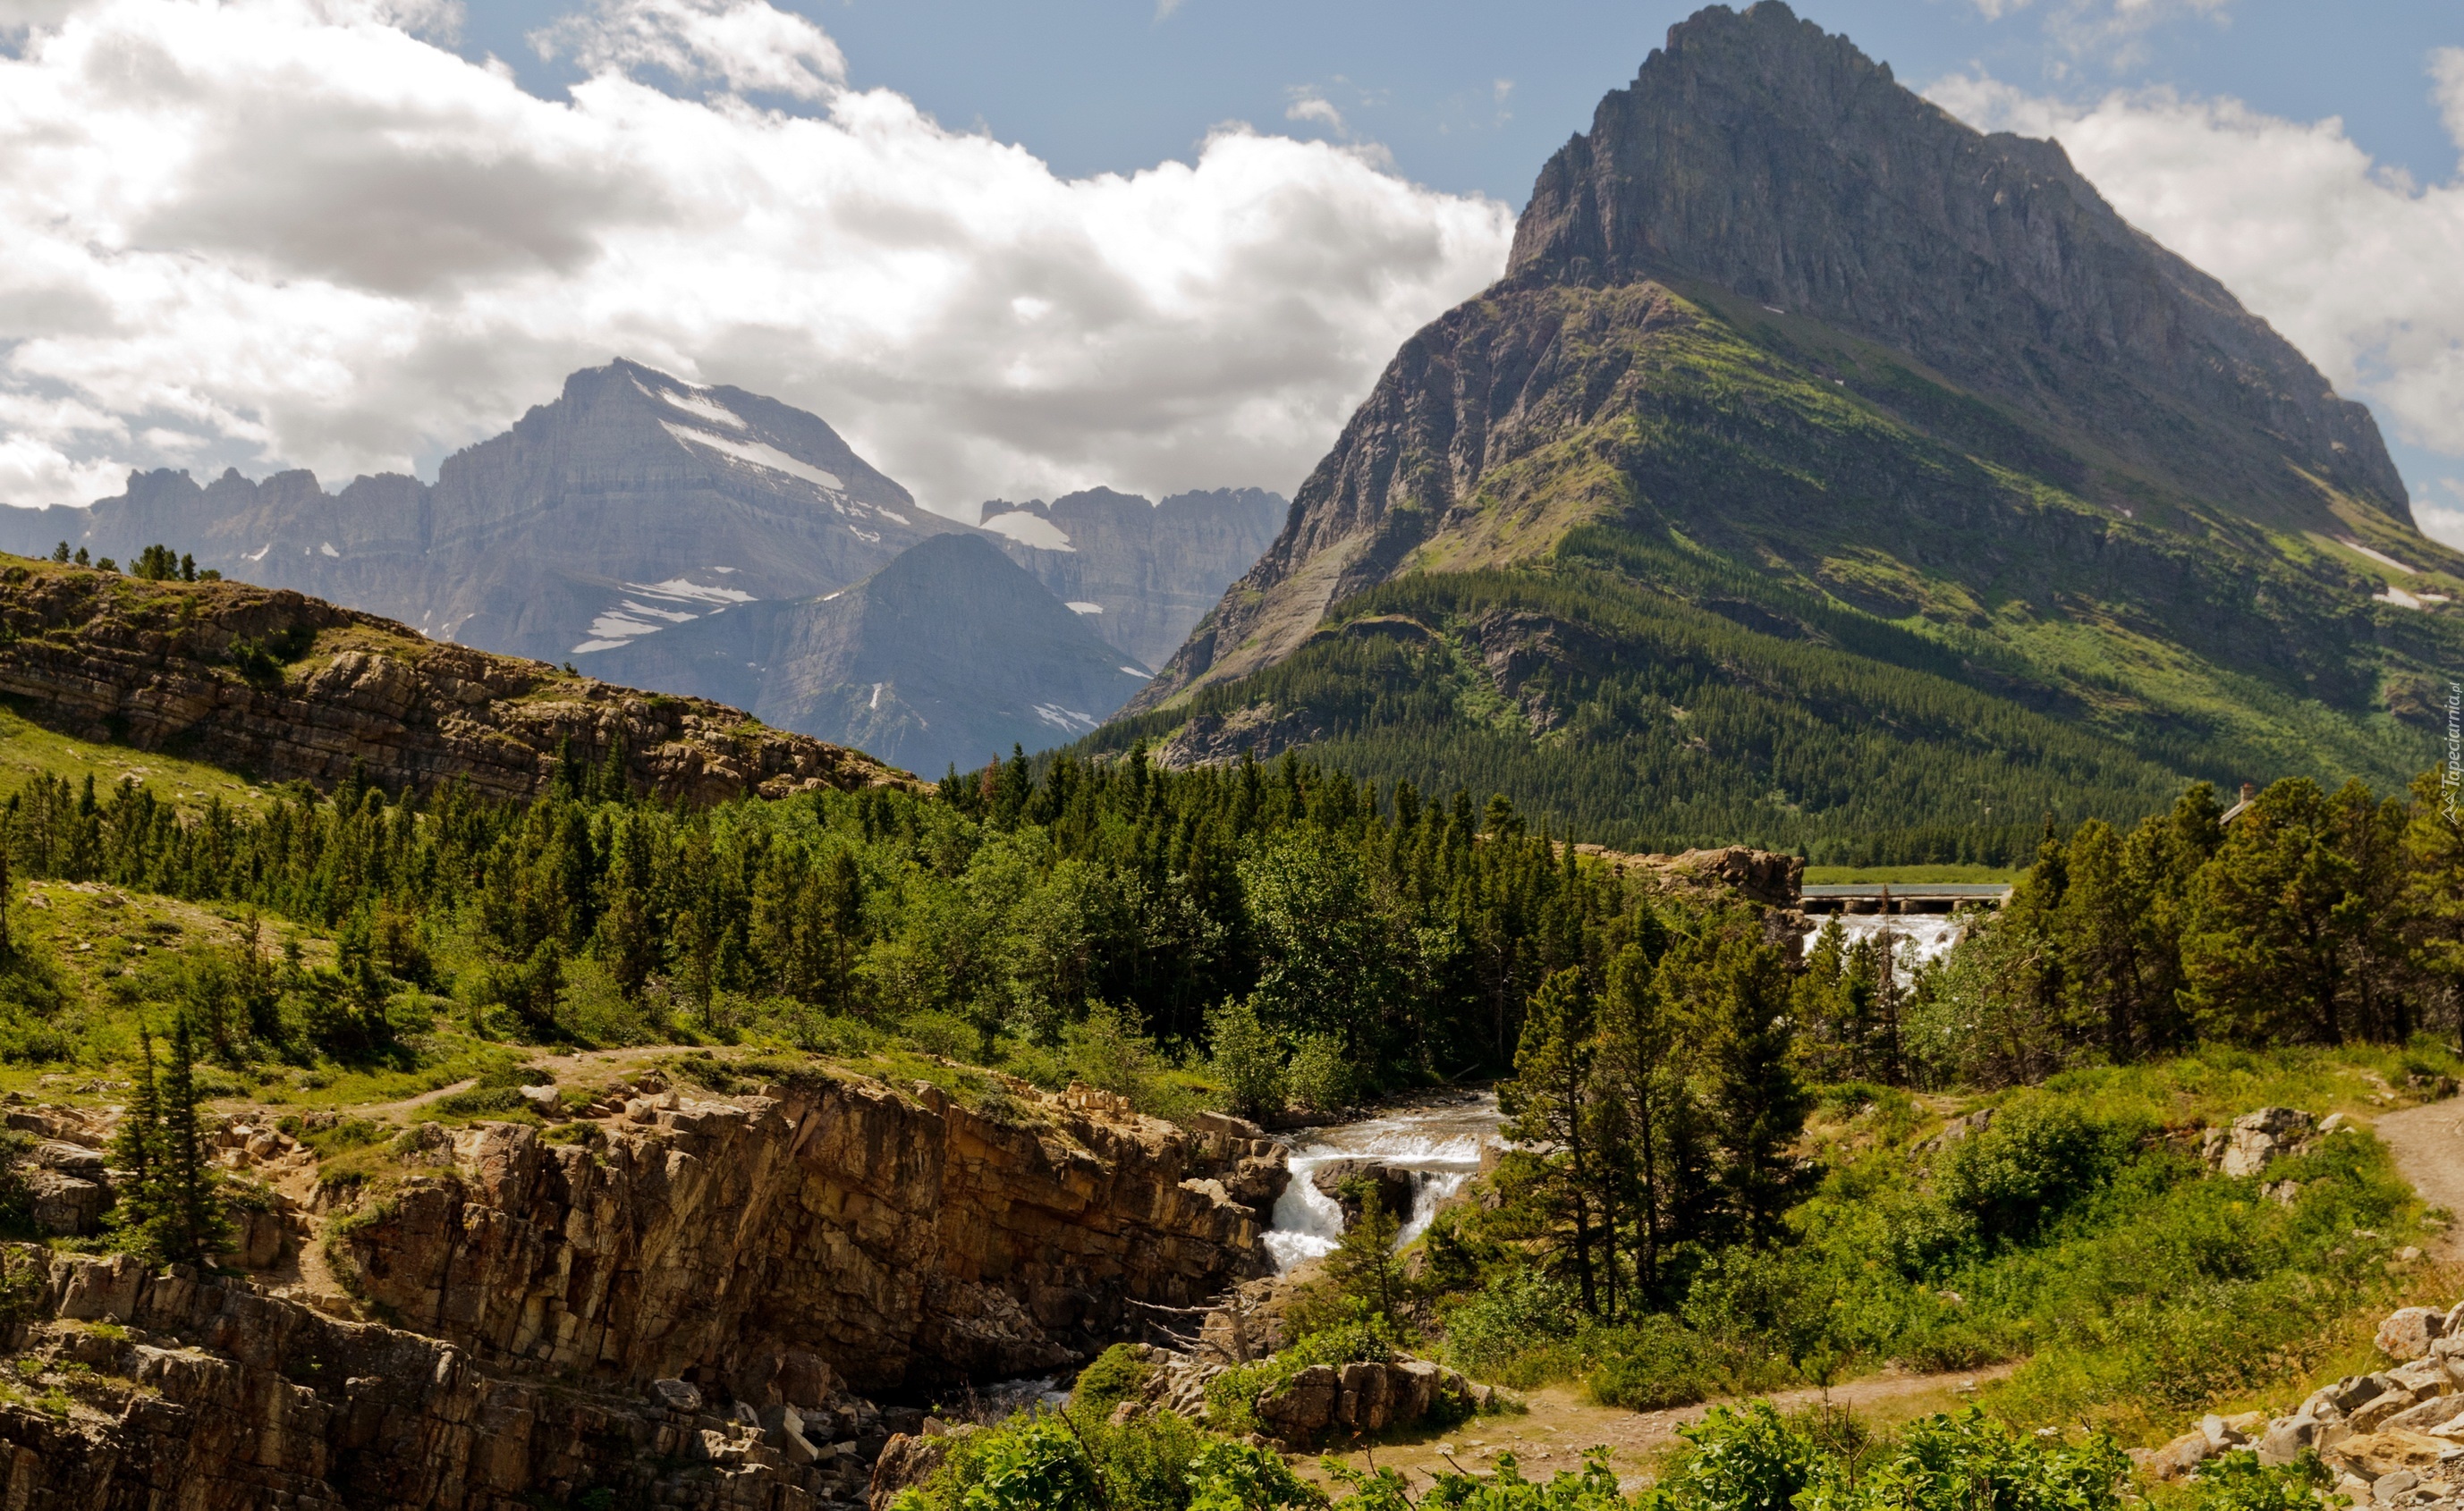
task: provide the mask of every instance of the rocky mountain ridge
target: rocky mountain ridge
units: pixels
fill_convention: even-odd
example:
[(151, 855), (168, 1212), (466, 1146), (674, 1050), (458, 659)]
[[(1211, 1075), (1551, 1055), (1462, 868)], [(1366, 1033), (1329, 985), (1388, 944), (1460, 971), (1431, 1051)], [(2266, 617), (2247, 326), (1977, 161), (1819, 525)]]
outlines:
[(48, 561), (0, 563), (0, 691), (39, 720), (84, 738), (177, 752), (269, 781), (301, 778), (331, 787), (357, 771), (391, 791), (429, 792), (451, 781), (492, 796), (524, 798), (548, 790), (567, 755), (600, 764), (613, 755), (637, 791), (706, 803), (744, 796), (911, 782), (914, 779), (861, 753), (759, 726), (739, 710), (696, 699), (644, 693), (531, 663), (427, 640), (403, 625), (286, 591), (232, 582), (155, 582)]
[(641, 686), (681, 689), (739, 703), (771, 724), (858, 747), (928, 777), (955, 766), (972, 771), (1020, 746), (1036, 751), (1087, 734), (1146, 684), (1151, 673), (1097, 635), (1094, 618), (1074, 612), (980, 536), (948, 536), (919, 543), (870, 578), (817, 599), (741, 604), (581, 660), (595, 674)]
[(1283, 534), (1092, 748), (1149, 743), (1193, 760), (1305, 747), (1359, 774), (1436, 787), (1472, 779), (1624, 848), (1872, 842), (1876, 860), (2011, 859), (2025, 851), (2010, 814), (2135, 815), (2194, 777), (2231, 783), (2299, 771), (2390, 788), (2430, 761), (2444, 667), (2464, 651), (2464, 557), (2420, 536), (2371, 420), (2216, 284), (2121, 221), (2050, 144), (1976, 134), (1908, 92), (1849, 44), (1771, 1), (1696, 13), (1540, 175), (1507, 277), (1410, 338), (1296, 497)]
[(809, 595), (862, 579), (923, 537), (968, 528), (922, 510), (905, 490), (866, 462), (821, 418), (743, 389), (695, 385), (623, 359), (569, 376), (558, 400), (531, 409), (506, 432), (446, 458), (433, 488), (404, 476), (363, 477), (330, 496), (307, 471), (281, 472), (255, 484), (231, 471), (203, 489), (174, 471), (132, 474), (127, 493), (86, 509), (0, 512), (0, 546), (40, 555), (60, 538), (124, 559), (148, 542), (165, 541), (231, 578), (297, 589), (409, 624), (434, 637), (510, 654), (559, 661), (585, 646), (615, 644), (734, 602)]
[(1140, 496), (1099, 488), (1021, 504), (997, 499), (983, 504), (979, 523), (1002, 537), (1002, 549), (1076, 612), (1087, 615), (1094, 631), (1143, 667), (1159, 667), (1174, 654), (1225, 587), (1249, 568), (1275, 539), (1289, 505), (1281, 495), (1260, 489), (1225, 489), (1172, 494), (1153, 503)]

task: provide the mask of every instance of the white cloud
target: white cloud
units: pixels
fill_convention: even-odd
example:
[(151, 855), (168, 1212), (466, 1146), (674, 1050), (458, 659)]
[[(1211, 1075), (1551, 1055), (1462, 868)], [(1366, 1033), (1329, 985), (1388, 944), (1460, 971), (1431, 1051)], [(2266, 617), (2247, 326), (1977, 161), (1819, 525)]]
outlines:
[(717, 84), (736, 92), (770, 92), (804, 99), (825, 99), (845, 79), (846, 60), (836, 43), (809, 20), (777, 11), (762, 0), (611, 0), (594, 12), (575, 13), (531, 34), (530, 40), (544, 57), (568, 56), (592, 74), (655, 68), (684, 82)]
[[(846, 89), (838, 48), (811, 24), (746, 0), (617, 0), (544, 40), (596, 70), (561, 102), (523, 94), (500, 65), (469, 63), (412, 35), (451, 8), (407, 0), (89, 0), (0, 64), (0, 500), (32, 505), (109, 493), (127, 466), (309, 466), (334, 484), (363, 470), (400, 469), (501, 429), (575, 368), (625, 354), (702, 382), (734, 383), (816, 410), (933, 506), (964, 515), (984, 496), (1026, 496), (1101, 482), (1151, 492), (1230, 483), (1295, 487), (1405, 335), (1499, 273), (1512, 228), (1505, 206), (1424, 190), (1383, 171), (1375, 150), (1219, 129), (1191, 162), (1067, 181), (1023, 149), (937, 126), (900, 95)], [(756, 107), (745, 95), (810, 101), (802, 113)]]
[[(2219, 280), (2304, 352), (2345, 394), (2368, 402), (2384, 427), (2417, 446), (2464, 457), (2464, 178), (2426, 188), (2373, 162), (2334, 118), (2302, 123), (2265, 115), (2231, 99), (2195, 99), (2162, 90), (2113, 93), (2089, 105), (2037, 97), (1980, 75), (1945, 79), (1926, 92), (1936, 102), (1978, 127), (2057, 138), (2079, 169), (2127, 220)], [(2449, 49), (2433, 59), (2433, 77), (2460, 149), (2464, 149), (2464, 50)]]
[(1339, 134), (1345, 130), (1345, 121), (1339, 110), (1333, 103), (1313, 92), (1306, 89), (1296, 89), (1285, 114), (1287, 120), (1296, 121), (1312, 121)]

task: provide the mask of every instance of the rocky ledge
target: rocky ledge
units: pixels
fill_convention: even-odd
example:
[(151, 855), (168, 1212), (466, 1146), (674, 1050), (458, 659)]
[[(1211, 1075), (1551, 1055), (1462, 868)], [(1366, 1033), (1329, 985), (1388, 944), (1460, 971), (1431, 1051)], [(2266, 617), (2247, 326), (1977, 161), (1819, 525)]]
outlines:
[(609, 1088), (569, 1143), (517, 1123), (483, 1123), (458, 1131), (429, 1124), (409, 1175), (351, 1211), (330, 1249), (365, 1301), (495, 1365), (619, 1382), (678, 1376), (736, 1399), (761, 1401), (785, 1351), (808, 1348), (861, 1390), (899, 1390), (1044, 1370), (1081, 1359), (1131, 1325), (1138, 1303), (1184, 1308), (1268, 1267), (1261, 1220), (1281, 1186), (1282, 1151), (1245, 1123), (1195, 1133), (1134, 1113), (1117, 1098), (1081, 1088), (1051, 1098), (1020, 1082), (973, 1109), (930, 1082), (903, 1088), (850, 1076), (819, 1078), (751, 1096), (715, 1098)]
[[(1253, 1126), (1216, 1116), (1178, 1128), (1084, 1087), (1050, 1096), (1015, 1081), (981, 1087), (972, 1106), (928, 1082), (900, 1087), (848, 1073), (809, 1074), (744, 1095), (691, 1095), (644, 1071), (600, 1087), (543, 1088), (539, 1123), (416, 1124), (344, 1174), (280, 1132), (234, 1125), (216, 1133), (217, 1163), (258, 1193), (272, 1242), (222, 1261), (244, 1274), (155, 1273), (129, 1257), (55, 1256), (31, 1245), (1, 1249), (0, 1338), (15, 1360), (0, 1391), (0, 1504), (21, 1507), (474, 1511), (622, 1504), (777, 1510), (862, 1504), (884, 1445), (921, 1429), (923, 1413), (866, 1397), (1069, 1365), (1136, 1326), (1142, 1305), (1184, 1309), (1267, 1267), (1260, 1222), (1286, 1178), (1281, 1151)], [(8, 1121), (61, 1144), (91, 1150), (108, 1129), (55, 1108), (18, 1108)]]
[(913, 778), (858, 752), (763, 727), (741, 711), (703, 700), (641, 692), (564, 672), (553, 667), (429, 640), (406, 625), (291, 592), (233, 582), (158, 582), (22, 558), (0, 564), (0, 694), (26, 700), (35, 717), (85, 738), (167, 751), (275, 780), (341, 781), (356, 764), (389, 791), (428, 791), (457, 780), (490, 796), (529, 797), (547, 790), (566, 755), (601, 765), (614, 754), (635, 790), (707, 803), (754, 793), (774, 798), (807, 789), (913, 783)]
[(2132, 1452), (2144, 1471), (2153, 1479), (2187, 1479), (2207, 1460), (2231, 1452), (2253, 1452), (2262, 1464), (2284, 1465), (2314, 1452), (2336, 1477), (2335, 1493), (2359, 1506), (2439, 1508), (2446, 1511), (2464, 1506), (2464, 1302), (2445, 1311), (2419, 1306), (2403, 1308), (2382, 1320), (2375, 1346), (2394, 1363), (2387, 1370), (2343, 1378), (2311, 1393), (2292, 1413), (2271, 1419), (2263, 1412), (2207, 1417), (2161, 1448)]

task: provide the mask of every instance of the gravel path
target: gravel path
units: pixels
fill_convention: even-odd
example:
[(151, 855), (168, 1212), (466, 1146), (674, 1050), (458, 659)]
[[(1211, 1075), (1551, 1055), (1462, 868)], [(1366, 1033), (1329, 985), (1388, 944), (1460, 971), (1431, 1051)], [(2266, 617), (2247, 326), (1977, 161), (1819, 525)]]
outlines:
[(2444, 1266), (2464, 1262), (2464, 1099), (2451, 1099), (2379, 1116), (2372, 1129), (2387, 1147), (2399, 1171), (2426, 1202), (2448, 1211), (2452, 1223), (2431, 1242), (2430, 1256)]
[[(1416, 1492), (1426, 1487), (1440, 1472), (1485, 1470), (1500, 1451), (1513, 1453), (1526, 1478), (1546, 1479), (1560, 1470), (1580, 1468), (1587, 1449), (1605, 1445), (1623, 1486), (1637, 1488), (1682, 1426), (1701, 1419), (1715, 1402), (1671, 1410), (1641, 1412), (1595, 1405), (1584, 1399), (1578, 1386), (1563, 1384), (1525, 1392), (1529, 1413), (1480, 1417), (1417, 1442), (1383, 1444), (1370, 1453), (1355, 1451), (1334, 1455), (1353, 1466), (1402, 1470)], [(1828, 1398), (1835, 1407), (1852, 1408), (1871, 1425), (1887, 1425), (1955, 1407), (1977, 1388), (2014, 1372), (2016, 1363), (1983, 1369), (1917, 1375), (1891, 1369), (1832, 1387)], [(1821, 1391), (1810, 1389), (1772, 1393), (1766, 1397), (1784, 1412), (1813, 1405), (1824, 1398)], [(1295, 1461), (1295, 1469), (1313, 1481), (1326, 1482), (1313, 1456)]]

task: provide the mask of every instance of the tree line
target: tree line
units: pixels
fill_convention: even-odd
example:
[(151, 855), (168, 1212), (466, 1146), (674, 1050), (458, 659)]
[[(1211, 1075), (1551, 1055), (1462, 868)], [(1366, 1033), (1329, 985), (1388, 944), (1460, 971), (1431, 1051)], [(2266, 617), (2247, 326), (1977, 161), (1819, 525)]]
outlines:
[[(102, 881), (182, 898), (223, 901), (337, 932), (336, 964), (267, 963), (253, 947), (192, 965), (181, 988), (214, 1053), (369, 1053), (384, 1049), (389, 1003), (415, 990), (490, 1008), (534, 1038), (570, 1034), (575, 981), (587, 975), (633, 1004), (706, 1028), (759, 1005), (788, 1033), (842, 1018), (921, 1028), (956, 1052), (989, 1057), (1001, 1042), (1052, 1043), (1099, 1009), (1175, 1053), (1204, 1054), (1226, 1022), (1250, 1036), (1254, 1092), (1280, 1095), (1289, 1069), (1322, 1101), (1409, 1082), (1503, 1073), (1512, 1062), (1529, 996), (1552, 971), (1599, 969), (1654, 916), (1645, 894), (1527, 825), (1504, 799), (1426, 801), (1408, 781), (1381, 791), (1299, 758), (1171, 773), (1134, 754), (1119, 762), (1053, 761), (1040, 773), (1020, 754), (923, 795), (882, 789), (693, 808), (631, 796), (611, 769), (567, 759), (551, 792), (528, 802), (485, 799), (452, 786), (426, 798), (387, 794), (357, 776), (325, 798), (293, 785), (253, 810), (214, 800), (185, 811), (143, 786), (34, 777), (0, 808), (0, 845), (20, 876)], [(453, 939), (475, 943), (478, 959), (447, 969)]]

